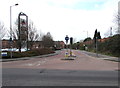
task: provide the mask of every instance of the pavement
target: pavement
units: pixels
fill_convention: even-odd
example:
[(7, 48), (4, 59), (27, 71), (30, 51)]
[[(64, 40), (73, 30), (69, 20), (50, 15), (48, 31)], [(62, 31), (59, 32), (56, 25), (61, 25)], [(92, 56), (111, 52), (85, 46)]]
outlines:
[(96, 55), (96, 53), (85, 51), (80, 51), (90, 56), (95, 57), (98, 59), (108, 60), (111, 61), (120, 62), (120, 58), (119, 57), (115, 57), (104, 55), (100, 54)]

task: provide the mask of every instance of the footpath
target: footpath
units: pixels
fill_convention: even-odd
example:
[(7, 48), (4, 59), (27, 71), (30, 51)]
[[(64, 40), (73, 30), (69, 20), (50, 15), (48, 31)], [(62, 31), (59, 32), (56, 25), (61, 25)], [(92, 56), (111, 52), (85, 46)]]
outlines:
[(81, 51), (81, 52), (90, 56), (95, 57), (98, 59), (108, 60), (111, 61), (120, 62), (120, 58), (119, 57), (115, 57), (104, 55), (100, 54), (96, 55), (96, 53), (94, 53), (86, 51)]
[(59, 51), (55, 51), (55, 53), (43, 55), (38, 56), (28, 57), (17, 58), (9, 59), (11, 58), (5, 59), (0, 59), (0, 62), (4, 62), (13, 61), (23, 60), (27, 60), (36, 58), (40, 58), (52, 56), (57, 55), (61, 52)]

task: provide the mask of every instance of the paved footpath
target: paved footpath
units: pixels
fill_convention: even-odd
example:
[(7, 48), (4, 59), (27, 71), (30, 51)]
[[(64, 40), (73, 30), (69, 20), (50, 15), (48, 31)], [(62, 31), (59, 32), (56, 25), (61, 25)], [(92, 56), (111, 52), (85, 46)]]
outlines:
[(95, 57), (98, 59), (102, 59), (112, 61), (120, 62), (120, 58), (119, 57), (115, 57), (104, 55), (100, 54), (96, 55), (96, 53), (89, 52), (85, 51), (80, 51), (90, 56)]

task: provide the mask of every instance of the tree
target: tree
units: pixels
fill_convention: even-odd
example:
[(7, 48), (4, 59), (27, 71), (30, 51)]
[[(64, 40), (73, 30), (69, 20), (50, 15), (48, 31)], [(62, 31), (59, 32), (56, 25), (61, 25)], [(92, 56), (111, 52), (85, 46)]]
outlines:
[(93, 38), (95, 43), (96, 43), (97, 37), (97, 29), (96, 29), (94, 34), (94, 38)]
[(5, 35), (6, 30), (4, 25), (1, 21), (0, 24), (0, 39), (2, 39)]
[(97, 39), (101, 39), (101, 37), (100, 32), (97, 32)]
[(85, 39), (84, 39), (83, 43), (84, 42), (88, 41), (93, 40), (89, 37)]
[[(28, 46), (30, 47), (27, 47), (31, 49), (33, 45), (35, 42), (36, 41), (39, 39), (39, 35), (35, 26), (33, 22), (31, 21), (29, 21), (28, 28), (28, 44), (29, 42)], [(13, 31), (13, 40), (17, 41), (16, 42), (16, 46), (14, 47), (20, 47), (18, 46), (19, 44), (18, 38), (19, 36), (18, 23), (18, 18), (15, 23), (15, 25)], [(24, 41), (21, 41), (21, 47), (25, 47)], [(22, 20), (24, 19), (19, 19)], [(24, 35), (25, 35), (25, 34), (24, 33)]]
[(43, 46), (49, 48), (54, 46), (54, 42), (52, 37), (49, 31), (47, 34), (42, 37), (42, 42)]
[(98, 39), (101, 39), (101, 36), (99, 31), (98, 33), (96, 28), (94, 36), (93, 40), (94, 39), (96, 43), (97, 38)]
[(115, 17), (115, 22), (117, 25), (118, 26), (116, 32), (118, 34), (120, 34), (120, 12), (118, 12), (118, 13)]
[(30, 50), (35, 43), (35, 41), (38, 41), (40, 36), (39, 35), (35, 26), (34, 25), (34, 24), (31, 20), (28, 27), (28, 36), (29, 46)]

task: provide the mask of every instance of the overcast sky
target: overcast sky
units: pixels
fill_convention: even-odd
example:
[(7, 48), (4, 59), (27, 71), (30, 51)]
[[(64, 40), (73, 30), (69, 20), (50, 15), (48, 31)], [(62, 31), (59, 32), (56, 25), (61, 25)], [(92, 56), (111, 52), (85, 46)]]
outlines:
[(12, 25), (14, 25), (14, 23), (17, 18), (19, 13), (22, 12), (23, 12), (28, 15), (29, 19), (33, 21), (38, 31), (40, 32), (40, 31), (44, 33), (50, 32), (53, 37), (54, 40), (64, 40), (66, 35), (75, 39), (76, 39), (76, 42), (87, 37), (87, 30), (88, 32), (88, 36), (92, 38), (93, 38), (94, 33), (95, 29), (99, 29), (97, 30), (100, 31), (102, 38), (105, 37), (105, 33), (109, 32), (110, 27), (113, 27), (114, 29), (115, 23), (114, 25), (113, 20), (117, 12), (118, 6), (118, 1), (120, 0), (1, 0), (0, 5), (0, 12), (1, 10), (0, 17), (0, 21), (4, 22), (6, 28), (7, 28), (8, 31), (9, 29), (10, 20), (9, 22), (10, 16), (10, 6), (11, 6), (17, 3), (20, 5), (12, 7)]

